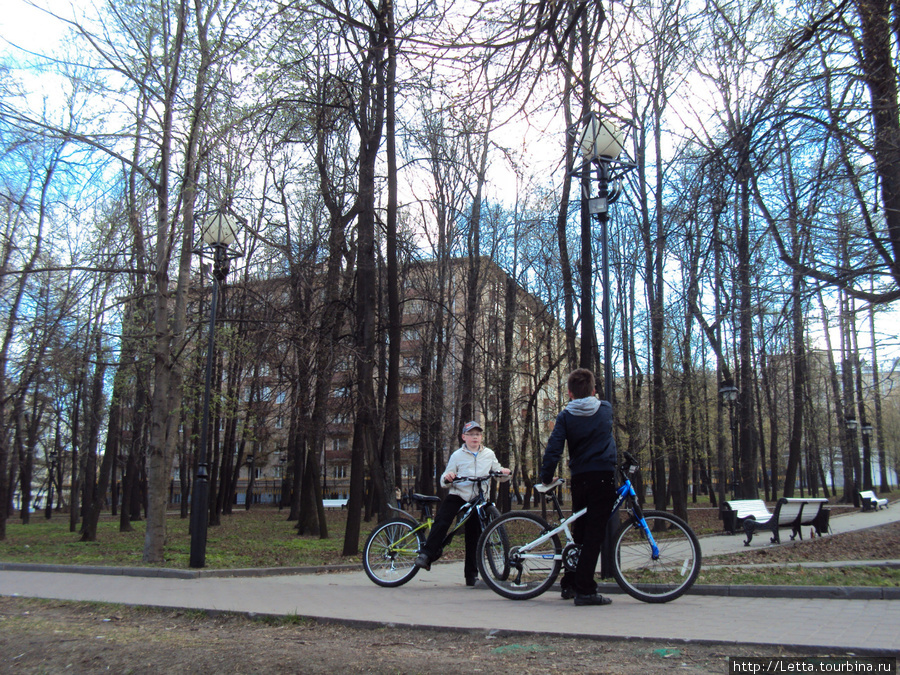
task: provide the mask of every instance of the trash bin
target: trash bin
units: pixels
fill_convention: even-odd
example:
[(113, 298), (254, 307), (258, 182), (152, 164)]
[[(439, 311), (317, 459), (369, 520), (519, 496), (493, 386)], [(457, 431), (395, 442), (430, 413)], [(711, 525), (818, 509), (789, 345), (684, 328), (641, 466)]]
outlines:
[(720, 511), (720, 516), (723, 521), (724, 530), (732, 535), (736, 534), (737, 524), (737, 512), (729, 509)]
[(830, 515), (831, 509), (823, 508), (817, 516), (813, 524), (817, 533), (821, 536), (829, 531)]

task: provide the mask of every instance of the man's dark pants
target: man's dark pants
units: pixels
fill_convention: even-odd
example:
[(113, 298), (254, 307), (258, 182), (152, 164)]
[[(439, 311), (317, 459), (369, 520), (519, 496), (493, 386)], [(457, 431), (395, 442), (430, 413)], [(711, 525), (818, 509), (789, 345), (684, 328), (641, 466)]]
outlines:
[(615, 499), (615, 471), (592, 471), (571, 476), (572, 513), (586, 507), (588, 511), (573, 524), (573, 535), (575, 542), (581, 544), (577, 567), (574, 574), (566, 572), (561, 582), (563, 588), (573, 588), (576, 592), (589, 595), (596, 592), (597, 585), (594, 579), (594, 574), (600, 554), (609, 518)]

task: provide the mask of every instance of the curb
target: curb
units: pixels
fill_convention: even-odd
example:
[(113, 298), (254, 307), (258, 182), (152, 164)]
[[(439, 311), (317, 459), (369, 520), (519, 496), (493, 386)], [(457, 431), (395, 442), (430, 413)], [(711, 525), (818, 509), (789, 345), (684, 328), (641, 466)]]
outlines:
[[(21, 563), (0, 563), (0, 571), (59, 573), (182, 579), (255, 577), (352, 572), (361, 570), (363, 566), (358, 564), (298, 567), (203, 570), (185, 570), (166, 568), (79, 566)], [(714, 585), (694, 585), (686, 594), (706, 596), (804, 599), (887, 600), (900, 600), (900, 587), (865, 587)], [(616, 583), (598, 583), (598, 592), (606, 594), (620, 594), (624, 593)]]
[[(707, 585), (695, 584), (684, 595), (779, 599), (833, 599), (856, 600), (900, 600), (900, 587), (845, 587), (823, 586), (719, 585)], [(599, 583), (597, 591), (603, 594), (623, 594), (624, 592), (617, 584)]]
[(0, 563), (0, 571), (36, 572), (128, 576), (134, 577), (186, 579), (250, 577), (257, 577), (357, 571), (363, 569), (361, 564), (311, 566), (299, 567), (193, 570), (186, 570), (169, 568), (121, 567), (19, 563)]

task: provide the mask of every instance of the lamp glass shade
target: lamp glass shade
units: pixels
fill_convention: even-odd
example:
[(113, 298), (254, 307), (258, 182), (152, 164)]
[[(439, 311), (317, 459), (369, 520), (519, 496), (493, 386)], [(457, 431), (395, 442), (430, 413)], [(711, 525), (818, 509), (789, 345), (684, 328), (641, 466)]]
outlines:
[(850, 430), (856, 430), (858, 425), (857, 419), (853, 418), (847, 418), (846, 421), (847, 428)]
[(585, 125), (579, 140), (579, 148), (584, 157), (589, 160), (601, 157), (611, 159), (617, 159), (623, 150), (624, 133), (602, 121), (597, 117), (591, 114)]
[(868, 436), (872, 435), (873, 429), (872, 425), (867, 423), (868, 424), (863, 424), (861, 427), (861, 431), (863, 435)]
[(723, 401), (730, 402), (737, 400), (739, 392), (737, 388), (734, 384), (724, 383), (720, 387), (718, 393)]
[(236, 238), (236, 224), (234, 219), (230, 215), (223, 213), (216, 213), (207, 219), (202, 235), (203, 242), (208, 245), (221, 245), (228, 246), (234, 242)]

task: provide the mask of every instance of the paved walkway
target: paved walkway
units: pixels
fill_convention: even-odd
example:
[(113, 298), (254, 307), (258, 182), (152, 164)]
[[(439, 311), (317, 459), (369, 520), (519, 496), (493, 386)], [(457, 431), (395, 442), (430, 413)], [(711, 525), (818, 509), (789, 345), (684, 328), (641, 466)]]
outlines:
[[(847, 649), (862, 653), (900, 653), (900, 600), (878, 600), (712, 596), (691, 593), (671, 603), (659, 605), (646, 604), (616, 593), (612, 607), (575, 607), (552, 592), (528, 601), (510, 601), (495, 594), (482, 585), (470, 590), (463, 585), (461, 563), (436, 564), (430, 573), (421, 573), (403, 587), (393, 589), (377, 587), (361, 572), (225, 577), (199, 574), (196, 578), (134, 577), (117, 574), (80, 574), (60, 571), (42, 572), (7, 569), (0, 572), (0, 595), (36, 597), (254, 613), (264, 615), (291, 615), (344, 622), (468, 629), (487, 632), (522, 631), (605, 638), (649, 638), (678, 641), (781, 645), (807, 648), (817, 655)], [(876, 513), (858, 513), (832, 518), (832, 530), (838, 532), (900, 520), (900, 505), (894, 504), (890, 509)], [(742, 537), (715, 536), (702, 538), (704, 555), (743, 548)], [(740, 629), (736, 628), (735, 617), (740, 617)]]

